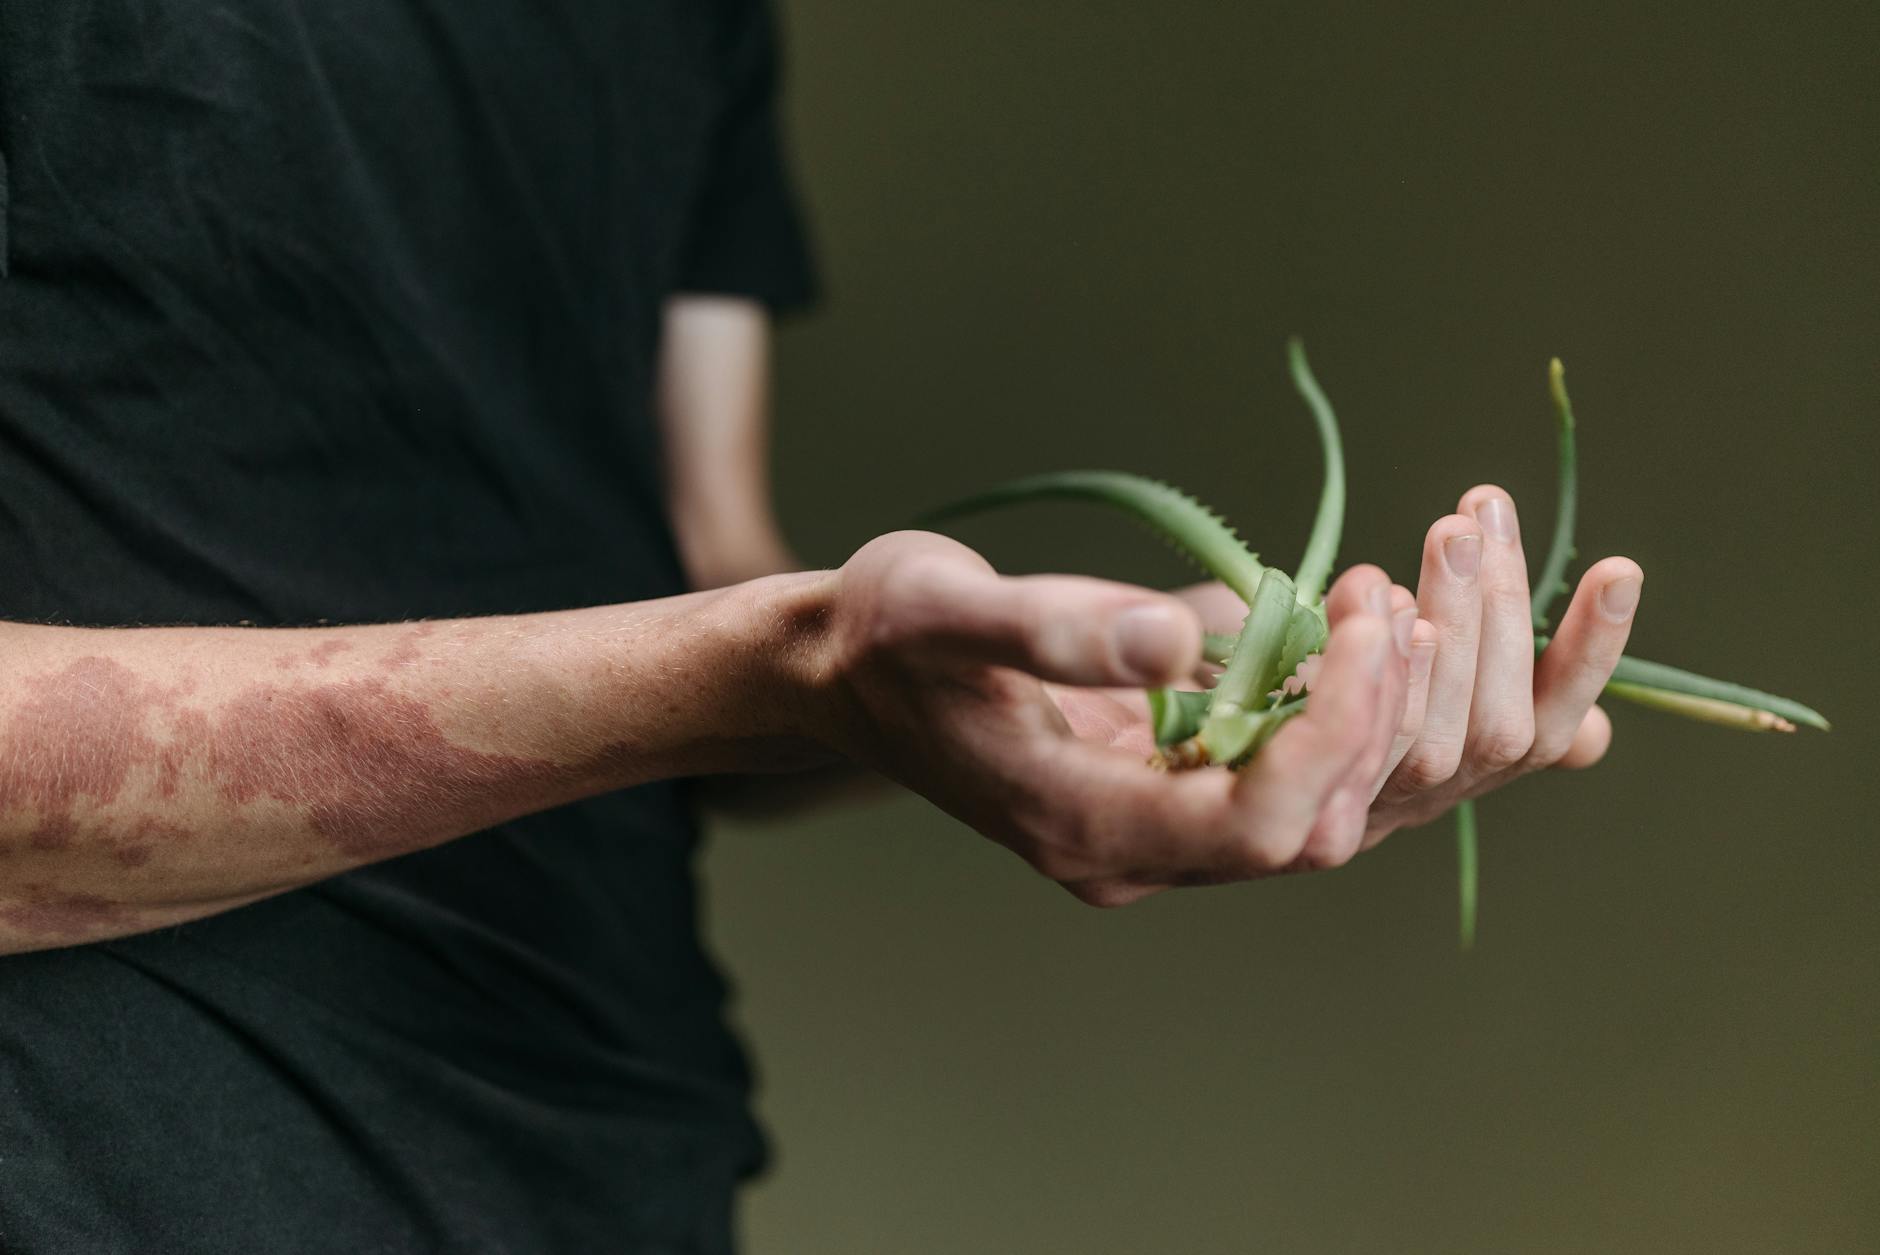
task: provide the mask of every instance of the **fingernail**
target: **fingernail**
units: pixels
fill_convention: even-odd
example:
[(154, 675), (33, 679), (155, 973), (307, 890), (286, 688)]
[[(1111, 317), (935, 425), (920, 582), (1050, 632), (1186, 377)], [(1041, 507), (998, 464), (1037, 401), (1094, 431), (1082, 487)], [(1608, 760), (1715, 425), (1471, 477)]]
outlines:
[(1488, 497), (1477, 507), (1475, 513), (1488, 535), (1501, 542), (1512, 542), (1515, 538), (1515, 518), (1511, 502), (1501, 497)]
[(1443, 551), (1445, 563), (1453, 574), (1462, 579), (1473, 579), (1479, 570), (1481, 546), (1481, 536), (1474, 534), (1454, 536), (1445, 542)]
[(1400, 656), (1407, 658), (1417, 616), (1414, 607), (1407, 607), (1394, 615), (1392, 619), (1393, 638)]
[(1176, 611), (1170, 607), (1159, 605), (1141, 605), (1127, 610), (1118, 616), (1113, 627), (1113, 638), (1118, 658), (1125, 667), (1143, 679), (1166, 679), (1177, 669), (1177, 656), (1189, 637)]
[(1379, 638), (1373, 643), (1368, 661), (1369, 668), (1373, 675), (1378, 676), (1382, 675), (1388, 660), (1390, 640), (1389, 636)]
[(1366, 595), (1367, 605), (1371, 612), (1381, 616), (1388, 616), (1390, 599), (1388, 585), (1380, 583), (1373, 586)]
[(1624, 576), (1605, 585), (1600, 594), (1599, 602), (1602, 613), (1611, 621), (1621, 623), (1629, 619), (1637, 606), (1641, 595), (1641, 582), (1636, 576)]

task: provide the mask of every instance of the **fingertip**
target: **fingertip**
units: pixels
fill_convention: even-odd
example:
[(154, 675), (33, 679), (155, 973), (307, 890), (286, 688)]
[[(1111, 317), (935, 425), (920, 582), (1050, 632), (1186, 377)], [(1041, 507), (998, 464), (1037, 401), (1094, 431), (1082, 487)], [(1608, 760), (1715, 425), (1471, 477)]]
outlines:
[(1599, 762), (1609, 750), (1613, 734), (1610, 718), (1601, 707), (1594, 705), (1588, 709), (1579, 726), (1566, 753), (1556, 765), (1570, 769), (1585, 769)]
[(1442, 516), (1435, 521), (1426, 532), (1425, 545), (1426, 553), (1440, 550), (1447, 542), (1460, 536), (1479, 534), (1479, 526), (1472, 515), (1458, 512)]
[(1583, 586), (1599, 586), (1621, 579), (1632, 579), (1642, 584), (1644, 577), (1642, 567), (1633, 559), (1623, 556), (1608, 556), (1590, 565), (1582, 575), (1579, 582)]
[(1334, 621), (1352, 613), (1365, 612), (1382, 617), (1389, 615), (1391, 602), (1391, 582), (1387, 574), (1377, 565), (1365, 563), (1349, 568), (1334, 584), (1326, 599), (1327, 621)]
[(1631, 620), (1641, 599), (1644, 573), (1636, 562), (1627, 557), (1608, 557), (1589, 567), (1580, 584), (1594, 595), (1597, 607), (1604, 618), (1613, 624), (1625, 624)]
[(1493, 483), (1482, 483), (1471, 488), (1459, 499), (1458, 514), (1466, 516), (1472, 521), (1478, 516), (1478, 512), (1483, 503), (1492, 499), (1499, 499), (1512, 502), (1512, 494), (1502, 487)]

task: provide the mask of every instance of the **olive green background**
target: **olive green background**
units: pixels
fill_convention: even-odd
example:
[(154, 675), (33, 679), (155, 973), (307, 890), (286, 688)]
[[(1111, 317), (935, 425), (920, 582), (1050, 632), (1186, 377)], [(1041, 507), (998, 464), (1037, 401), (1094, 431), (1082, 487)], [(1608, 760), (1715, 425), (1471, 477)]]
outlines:
[[(1837, 721), (1833, 735), (1746, 736), (1620, 707), (1614, 753), (1595, 773), (1528, 780), (1483, 804), (1482, 942), (1458, 955), (1450, 830), (1407, 832), (1338, 873), (1167, 895), (1121, 912), (1090, 911), (922, 801), (906, 797), (769, 827), (720, 825), (707, 865), (712, 933), (737, 982), (779, 1160), (750, 1198), (744, 1228), (756, 1252), (1845, 1252), (1880, 1249), (1880, 893), (1874, 635), (1880, 355), (1880, 9), (1873, 6), (1406, 5), (789, 0), (790, 121), (830, 292), (822, 310), (783, 333), (776, 460), (785, 522), (809, 559), (828, 564), (923, 507), (1013, 474), (1072, 465), (1119, 466), (1168, 477), (1222, 508), (1276, 561), (1297, 561), (1320, 475), (1310, 425), (1285, 382), (1283, 336), (1301, 331), (1347, 428), (1353, 503), (1343, 553), (1413, 579), (1423, 529), (1475, 482), (1503, 483), (1544, 542), (1554, 473), (1543, 364), (1565, 357), (1582, 423), (1582, 553), (1634, 555), (1648, 575), (1633, 651), (1802, 697)], [(1168, 585), (1190, 578), (1168, 551), (1117, 518), (1073, 507), (1037, 508), (961, 527), (1002, 569), (1068, 569)]]

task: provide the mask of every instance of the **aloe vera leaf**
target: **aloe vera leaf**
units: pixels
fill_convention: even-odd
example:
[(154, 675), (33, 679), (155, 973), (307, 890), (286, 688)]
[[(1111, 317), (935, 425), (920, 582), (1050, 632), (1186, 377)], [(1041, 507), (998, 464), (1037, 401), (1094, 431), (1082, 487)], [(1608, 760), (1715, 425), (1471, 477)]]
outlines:
[(1324, 462), (1324, 482), (1313, 527), (1295, 579), (1299, 601), (1314, 606), (1322, 599), (1340, 543), (1346, 505), (1346, 476), (1340, 433), (1332, 407), (1311, 372), (1301, 338), (1293, 337), (1288, 343), (1289, 366), (1294, 386), (1309, 407), (1319, 432)]
[[(1278, 671), (1282, 680), (1292, 675), (1304, 660), (1322, 649), (1328, 634), (1323, 602), (1316, 606), (1297, 605), (1293, 612)], [(1208, 633), (1203, 638), (1203, 660), (1223, 665), (1229, 662), (1235, 650), (1237, 638), (1231, 635)]]
[(1577, 512), (1577, 457), (1574, 416), (1564, 381), (1564, 365), (1556, 356), (1549, 364), (1549, 389), (1556, 415), (1558, 432), (1558, 481), (1554, 529), (1547, 555), (1532, 590), (1531, 611), (1533, 624), (1537, 631), (1548, 626), (1550, 608), (1556, 597), (1571, 591), (1564, 577), (1568, 562), (1575, 556), (1574, 534)]
[(1227, 634), (1206, 633), (1203, 639), (1203, 660), (1224, 665), (1231, 659), (1237, 637)]
[(1276, 685), (1291, 677), (1305, 659), (1323, 649), (1328, 636), (1327, 622), (1322, 603), (1314, 606), (1297, 605), (1292, 613), (1277, 669)]
[[(1794, 723), (1825, 731), (1832, 730), (1828, 720), (1817, 711), (1797, 701), (1768, 693), (1735, 683), (1704, 676), (1675, 667), (1626, 655), (1620, 658), (1606, 691), (1614, 696), (1629, 700), (1641, 700), (1632, 690), (1651, 690), (1662, 694), (1686, 696), (1770, 713)], [(1536, 636), (1536, 653), (1546, 648), (1551, 638)], [(1646, 700), (1662, 709), (1673, 709), (1667, 703)], [(1694, 709), (1675, 712), (1694, 714)]]
[(1730, 702), (1613, 680), (1605, 687), (1605, 693), (1633, 703), (1700, 721), (1751, 732), (1777, 731), (1794, 733), (1798, 725), (1781, 715), (1765, 710)]
[(1075, 470), (1022, 477), (924, 514), (920, 522), (930, 524), (989, 509), (1047, 499), (1084, 500), (1121, 508), (1163, 536), (1185, 556), (1250, 603), (1265, 569), (1256, 556), (1222, 519), (1193, 498), (1165, 483), (1125, 472), (1098, 470)]

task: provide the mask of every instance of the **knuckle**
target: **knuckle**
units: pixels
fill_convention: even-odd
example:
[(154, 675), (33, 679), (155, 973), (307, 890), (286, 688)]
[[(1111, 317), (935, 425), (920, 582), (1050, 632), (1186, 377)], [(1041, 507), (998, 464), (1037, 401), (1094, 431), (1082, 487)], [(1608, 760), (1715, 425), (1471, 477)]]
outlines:
[(1436, 789), (1448, 783), (1455, 775), (1461, 759), (1456, 754), (1419, 753), (1414, 750), (1400, 764), (1396, 773), (1401, 788), (1407, 793), (1417, 793)]
[(1236, 871), (1242, 879), (1256, 879), (1281, 873), (1297, 862), (1303, 851), (1308, 833), (1277, 832), (1269, 828), (1247, 830), (1236, 845)]
[(1424, 736), (1411, 747), (1399, 764), (1395, 774), (1407, 791), (1419, 792), (1438, 788), (1453, 779), (1460, 767), (1463, 749), (1460, 739), (1439, 730), (1426, 729)]
[(889, 568), (879, 579), (874, 589), (863, 641), (870, 651), (891, 652), (918, 640), (929, 627), (929, 590), (933, 585), (921, 575), (932, 563), (913, 561), (900, 566)]
[(1295, 865), (1300, 871), (1326, 871), (1338, 869), (1350, 862), (1357, 852), (1357, 841), (1348, 839), (1349, 834), (1338, 830), (1344, 824), (1328, 824), (1315, 833), (1305, 844)]
[(1497, 770), (1508, 768), (1525, 761), (1534, 745), (1534, 730), (1531, 722), (1519, 721), (1506, 721), (1484, 727), (1470, 747), (1469, 756), (1472, 761), (1485, 767)]
[(1095, 857), (1079, 823), (1060, 821), (1041, 830), (1034, 828), (1028, 858), (1035, 870), (1047, 878), (1062, 883), (1090, 878), (1102, 861)]
[(1538, 769), (1552, 767), (1563, 759), (1571, 747), (1572, 739), (1570, 734), (1564, 737), (1554, 733), (1538, 733), (1524, 761), (1525, 766)]
[(1072, 896), (1085, 905), (1102, 910), (1113, 910), (1133, 904), (1144, 895), (1141, 889), (1126, 882), (1110, 879), (1086, 879), (1059, 882)]

